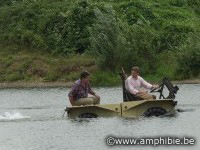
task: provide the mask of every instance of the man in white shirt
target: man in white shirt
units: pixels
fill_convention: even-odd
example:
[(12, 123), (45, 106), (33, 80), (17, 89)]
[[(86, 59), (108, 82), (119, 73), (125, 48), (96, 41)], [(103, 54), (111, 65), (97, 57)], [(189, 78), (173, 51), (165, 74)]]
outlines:
[(129, 76), (126, 80), (126, 89), (132, 94), (140, 98), (140, 99), (147, 100), (151, 100), (155, 99), (155, 96), (150, 95), (146, 90), (140, 88), (150, 89), (157, 88), (158, 88), (158, 85), (152, 85), (146, 81), (141, 77), (139, 75), (139, 71), (140, 73), (139, 67), (133, 67), (131, 71), (131, 76)]

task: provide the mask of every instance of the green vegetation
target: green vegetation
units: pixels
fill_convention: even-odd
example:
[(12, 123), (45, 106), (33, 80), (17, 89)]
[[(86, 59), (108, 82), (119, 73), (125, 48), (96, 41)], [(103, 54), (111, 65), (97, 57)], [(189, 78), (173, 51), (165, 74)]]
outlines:
[(177, 80), (200, 77), (200, 0), (164, 0), (166, 1), (151, 0), (147, 1), (143, 0), (1, 0), (0, 5), (0, 81), (16, 81), (20, 80), (31, 81), (68, 81), (75, 80), (79, 75), (80, 71), (86, 69), (93, 73), (92, 80), (95, 85), (115, 85), (120, 83), (118, 72), (122, 65), (128, 74), (130, 69), (134, 65), (140, 66), (142, 75), (147, 79), (155, 81), (160, 80), (164, 75)]
[(36, 52), (25, 50), (18, 50), (17, 47), (8, 47), (7, 45), (6, 49), (4, 48), (0, 48), (5, 50), (0, 52), (0, 81), (15, 81), (19, 80), (32, 81), (39, 81), (43, 82), (54, 81), (71, 81), (76, 79), (79, 78), (80, 74), (79, 74), (81, 70), (85, 70), (86, 69), (91, 72), (93, 72), (97, 70), (97, 65), (96, 67), (94, 58), (88, 55), (71, 55), (67, 57), (57, 56), (53, 56), (49, 54), (46, 53)]

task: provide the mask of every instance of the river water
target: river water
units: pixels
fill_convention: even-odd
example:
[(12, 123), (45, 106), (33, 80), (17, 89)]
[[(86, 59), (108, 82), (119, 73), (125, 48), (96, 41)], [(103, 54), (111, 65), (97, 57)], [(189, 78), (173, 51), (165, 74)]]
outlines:
[[(66, 118), (62, 119), (63, 111), (66, 105), (70, 106), (68, 100), (67, 95), (70, 90), (66, 88), (26, 89), (4, 89), (0, 90), (0, 150), (69, 150), (73, 149), (80, 150), (84, 150), (131, 149), (145, 150), (158, 149), (164, 149), (173, 150), (177, 149), (184, 150), (199, 150), (200, 148), (199, 142), (200, 136), (200, 84), (183, 84), (179, 86), (180, 90), (178, 92), (176, 99), (178, 103), (177, 107), (182, 111), (173, 116), (145, 118), (141, 117), (137, 119), (126, 119), (118, 117), (108, 118), (102, 118), (82, 120), (81, 119), (73, 120)], [(192, 138), (196, 141), (194, 145), (161, 145), (157, 146), (147, 145), (122, 145), (108, 146), (105, 139), (109, 136), (119, 137), (140, 138), (146, 138), (169, 137), (184, 138), (182, 137)], [(121, 87), (114, 87), (112, 88), (97, 88), (93, 89), (101, 96), (101, 103), (120, 103), (122, 100), (122, 92)]]

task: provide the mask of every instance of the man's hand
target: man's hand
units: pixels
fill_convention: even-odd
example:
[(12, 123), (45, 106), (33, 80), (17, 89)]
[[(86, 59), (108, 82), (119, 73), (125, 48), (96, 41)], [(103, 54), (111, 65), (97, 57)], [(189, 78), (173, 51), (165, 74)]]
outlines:
[(136, 96), (141, 97), (147, 93), (143, 91), (139, 91), (136, 95)]
[(94, 96), (98, 99), (100, 100), (100, 96), (95, 94)]
[(159, 88), (159, 85), (153, 85), (152, 88), (155, 89)]
[(145, 90), (141, 90), (135, 95), (139, 95), (147, 93), (147, 91)]

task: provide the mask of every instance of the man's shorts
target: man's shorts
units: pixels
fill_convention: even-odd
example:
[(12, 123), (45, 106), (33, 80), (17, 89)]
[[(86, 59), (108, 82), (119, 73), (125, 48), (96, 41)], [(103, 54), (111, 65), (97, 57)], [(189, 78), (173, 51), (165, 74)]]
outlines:
[(144, 100), (155, 100), (156, 98), (156, 96), (154, 95), (152, 95), (148, 93), (141, 93), (143, 94), (139, 94), (135, 95), (143, 99)]
[(100, 98), (98, 98), (94, 96), (95, 97), (91, 97), (81, 98), (75, 101), (74, 104), (76, 106), (87, 105), (91, 105), (100, 104)]

